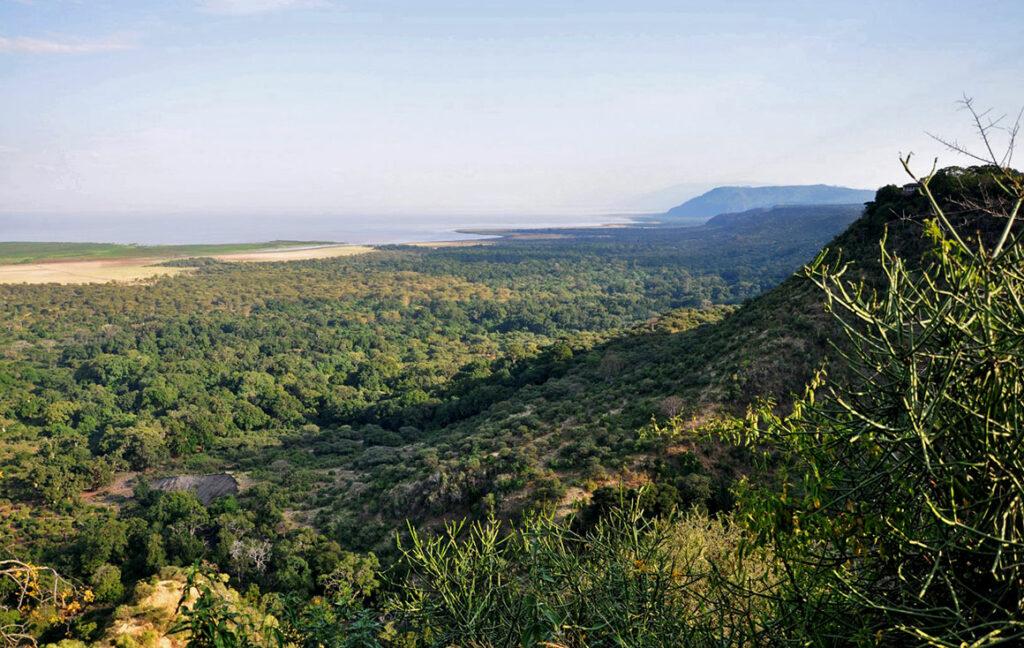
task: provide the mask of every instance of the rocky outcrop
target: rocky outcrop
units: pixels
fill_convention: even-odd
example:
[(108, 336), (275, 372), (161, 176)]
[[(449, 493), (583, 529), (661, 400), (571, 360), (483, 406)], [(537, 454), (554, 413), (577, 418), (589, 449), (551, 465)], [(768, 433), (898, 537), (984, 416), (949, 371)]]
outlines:
[(239, 490), (239, 482), (233, 475), (226, 473), (221, 474), (199, 475), (182, 475), (157, 479), (151, 482), (150, 486), (155, 489), (167, 492), (184, 491), (192, 491), (204, 505), (208, 505), (214, 500), (221, 497), (237, 494)]

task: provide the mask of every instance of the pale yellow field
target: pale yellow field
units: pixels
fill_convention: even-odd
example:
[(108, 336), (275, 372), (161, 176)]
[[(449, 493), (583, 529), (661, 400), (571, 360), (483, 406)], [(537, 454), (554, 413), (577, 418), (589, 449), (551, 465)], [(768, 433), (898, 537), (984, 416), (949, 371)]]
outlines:
[[(192, 270), (188, 268), (171, 267), (156, 265), (170, 259), (166, 258), (144, 259), (111, 259), (87, 261), (62, 261), (28, 264), (0, 265), (0, 284), (40, 284), (44, 283), (77, 284), (116, 282), (130, 283), (162, 276), (171, 276)], [(302, 248), (272, 249), (249, 252), (214, 255), (216, 259), (227, 262), (266, 262), (317, 259), (353, 255), (373, 251), (373, 247), (357, 245), (333, 245)]]
[(486, 245), (492, 245), (493, 241), (482, 239), (474, 239), (470, 240), (443, 241), (431, 242), (416, 242), (405, 244), (414, 247), (421, 247), (435, 249), (441, 248), (464, 247)]
[(318, 259), (354, 255), (373, 251), (374, 247), (361, 245), (327, 245), (313, 247), (259, 250), (250, 252), (233, 253), (213, 256), (217, 260), (229, 262), (268, 262)]
[(123, 282), (132, 282), (155, 277), (179, 274), (188, 269), (152, 265), (165, 259), (111, 259), (91, 261), (65, 261), (49, 263), (6, 265), (0, 265), (0, 283), (7, 284), (25, 283), (30, 284), (52, 283), (69, 284), (104, 283), (112, 281)]

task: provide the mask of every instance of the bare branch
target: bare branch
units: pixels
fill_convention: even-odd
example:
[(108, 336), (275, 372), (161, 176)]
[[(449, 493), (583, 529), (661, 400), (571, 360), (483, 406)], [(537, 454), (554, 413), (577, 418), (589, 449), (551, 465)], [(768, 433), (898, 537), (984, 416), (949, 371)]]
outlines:
[[(51, 605), (64, 620), (68, 619), (80, 610), (80, 604), (77, 600), (77, 591), (73, 583), (63, 577), (54, 569), (13, 559), (0, 560), (0, 583), (6, 583), (6, 599), (0, 598), (0, 612), (12, 611), (23, 618), (34, 609)], [(6, 625), (0, 625), (0, 646), (14, 646), (35, 645), (35, 639), (26, 632), (27, 625), (16, 620)]]
[(982, 119), (990, 113), (991, 108), (979, 114), (974, 107), (974, 99), (965, 95), (961, 103), (964, 109), (970, 112), (975, 124), (976, 130), (984, 145), (988, 153), (990, 162), (994, 165), (999, 166), (998, 159), (993, 149), (989, 134), (991, 130), (997, 127), (997, 123), (990, 120), (987, 126), (982, 123)]
[(1007, 169), (1011, 165), (1016, 143), (1016, 138), (1020, 131), (1021, 123), (1024, 118), (1024, 107), (1022, 107), (1017, 116), (1012, 126), (1008, 129), (1009, 139), (1007, 150), (1003, 159), (1003, 167)]
[[(962, 155), (982, 164), (994, 166), (1006, 172), (1012, 162), (1017, 138), (1024, 115), (1024, 107), (1017, 115), (1013, 122), (1005, 125), (1007, 114), (994, 118), (989, 117), (993, 109), (978, 111), (975, 107), (974, 99), (965, 95), (959, 103), (962, 109), (970, 113), (975, 130), (985, 149), (985, 153), (977, 153), (954, 139), (948, 139), (926, 131), (928, 136), (949, 150)], [(993, 137), (996, 131), (1004, 132), (1007, 140), (1005, 148), (1001, 156), (996, 153), (997, 147)]]
[(972, 152), (964, 146), (960, 144), (955, 140), (947, 140), (930, 132), (925, 131), (927, 135), (944, 146), (949, 150), (971, 158), (984, 164), (989, 164), (991, 161), (983, 157)]

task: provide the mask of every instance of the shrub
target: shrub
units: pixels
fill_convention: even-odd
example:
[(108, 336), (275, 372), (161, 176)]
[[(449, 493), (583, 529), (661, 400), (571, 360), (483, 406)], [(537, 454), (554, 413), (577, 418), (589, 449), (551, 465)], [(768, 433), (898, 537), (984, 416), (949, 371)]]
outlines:
[[(1014, 172), (988, 167), (1011, 206), (1004, 214), (976, 205), (972, 230), (997, 222), (993, 237), (967, 240), (949, 220), (924, 179), (919, 184), (932, 205), (934, 218), (926, 224), (932, 247), (923, 268), (915, 269), (882, 246), (881, 263), (884, 285), (880, 293), (844, 278), (845, 267), (825, 264), (822, 256), (808, 271), (842, 326), (848, 342), (840, 351), (852, 378), (831, 385), (822, 398), (820, 377), (786, 418), (763, 406), (751, 417), (752, 441), (769, 446), (785, 467), (778, 490), (748, 490), (744, 504), (755, 531), (774, 546), (793, 577), (784, 590), (775, 634), (817, 644), (853, 637), (866, 641), (885, 636), (942, 646), (1020, 643), (1024, 637), (1024, 420), (1024, 256), (1016, 220), (1024, 200), (1024, 181)], [(961, 196), (957, 204), (970, 203), (970, 196)]]
[(90, 581), (96, 600), (105, 603), (115, 603), (121, 600), (124, 594), (124, 587), (121, 580), (121, 572), (119, 568), (113, 565), (107, 564), (103, 564), (98, 567), (93, 574)]
[(498, 523), (451, 524), (443, 535), (426, 537), (411, 529), (409, 544), (401, 548), (405, 567), (410, 571), (389, 606), (402, 626), (430, 639), (428, 645), (508, 646), (513, 645), (608, 646), (726, 646), (768, 612), (762, 595), (777, 577), (770, 554), (760, 551), (740, 551), (745, 539), (740, 528), (696, 514), (676, 521), (646, 519), (635, 501), (611, 512), (584, 536), (547, 516), (533, 516), (519, 531), (503, 534)]

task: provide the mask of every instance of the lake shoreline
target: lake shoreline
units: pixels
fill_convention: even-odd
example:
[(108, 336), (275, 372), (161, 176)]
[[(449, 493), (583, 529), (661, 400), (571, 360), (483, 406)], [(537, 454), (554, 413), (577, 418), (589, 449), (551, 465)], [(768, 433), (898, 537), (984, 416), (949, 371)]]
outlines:
[[(160, 245), (110, 243), (6, 241), (0, 242), (0, 246), (17, 247), (27, 259), (14, 262), (0, 263), (0, 284), (40, 284), (135, 283), (159, 277), (179, 275), (190, 270), (186, 267), (165, 265), (170, 261), (209, 257), (222, 262), (281, 262), (318, 259), (361, 254), (387, 248), (408, 246), (426, 248), (489, 245), (502, 239), (523, 240), (565, 239), (574, 230), (609, 228), (625, 228), (642, 225), (642, 220), (627, 221), (521, 227), (460, 228), (438, 233), (438, 238), (426, 240), (415, 239), (376, 244), (311, 240), (281, 239), (262, 242)], [(38, 257), (32, 257), (32, 251), (37, 245), (40, 249)], [(82, 256), (74, 256), (73, 249), (83, 249)], [(49, 258), (43, 249), (51, 250)]]

